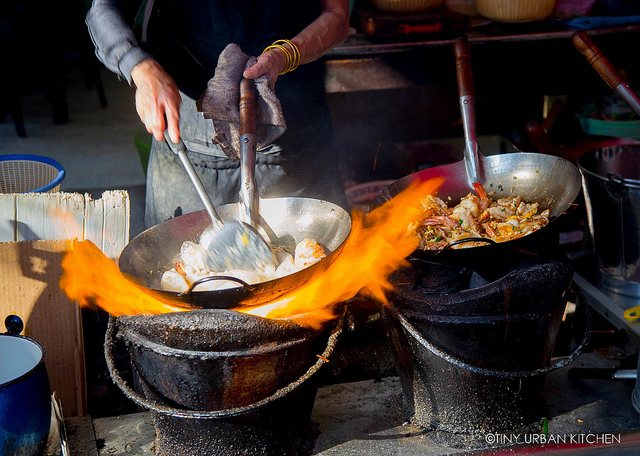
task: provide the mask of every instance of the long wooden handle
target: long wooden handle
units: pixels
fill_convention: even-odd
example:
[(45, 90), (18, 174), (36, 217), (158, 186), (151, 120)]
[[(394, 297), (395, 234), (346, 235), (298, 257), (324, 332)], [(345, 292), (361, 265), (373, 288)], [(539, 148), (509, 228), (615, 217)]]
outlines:
[(621, 83), (625, 82), (624, 78), (602, 53), (587, 34), (587, 33), (581, 30), (574, 33), (571, 38), (574, 46), (585, 56), (587, 60), (612, 89), (616, 89)]
[(244, 78), (240, 82), (239, 92), (240, 96), (239, 107), (240, 156), (240, 201), (244, 204), (245, 214), (241, 218), (244, 222), (248, 223), (255, 228), (258, 226), (259, 218), (259, 197), (255, 177), (257, 138), (257, 93), (255, 81)]
[(255, 134), (257, 130), (257, 95), (255, 81), (244, 78), (241, 80), (239, 92), (240, 93), (239, 108), (239, 134)]
[(475, 94), (470, 55), (470, 43), (466, 38), (460, 37), (455, 40), (454, 45), (454, 49), (456, 61), (456, 66), (459, 94), (460, 97), (467, 96), (474, 96)]
[(594, 68), (606, 82), (629, 106), (634, 111), (636, 115), (640, 117), (640, 98), (616, 69), (599, 50), (584, 31), (578, 31), (572, 35), (572, 41), (575, 47), (580, 50)]

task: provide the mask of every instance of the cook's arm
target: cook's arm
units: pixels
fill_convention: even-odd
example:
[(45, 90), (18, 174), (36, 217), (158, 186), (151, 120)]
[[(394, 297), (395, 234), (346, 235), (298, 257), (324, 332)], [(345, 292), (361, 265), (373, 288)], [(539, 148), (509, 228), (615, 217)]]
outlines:
[(88, 29), (96, 50), (96, 56), (106, 67), (132, 84), (131, 71), (139, 62), (152, 57), (141, 48), (133, 31), (124, 19), (117, 0), (94, 0), (86, 18)]
[(177, 142), (179, 135), (179, 110), (181, 99), (175, 82), (151, 56), (141, 48), (135, 34), (124, 19), (117, 0), (95, 0), (87, 15), (86, 22), (96, 50), (96, 55), (110, 70), (123, 77), (132, 85), (136, 87), (135, 99), (137, 112), (146, 128), (158, 141), (162, 141), (165, 128), (169, 130), (170, 137)]
[[(323, 0), (323, 10), (320, 16), (298, 34), (290, 40), (298, 47), (301, 56), (300, 64), (308, 63), (317, 59), (345, 40), (348, 34), (349, 26), (349, 0)], [(281, 49), (273, 49), (258, 57), (256, 64), (244, 71), (244, 77), (249, 79), (256, 78), (268, 73), (273, 83), (286, 65), (286, 55)]]

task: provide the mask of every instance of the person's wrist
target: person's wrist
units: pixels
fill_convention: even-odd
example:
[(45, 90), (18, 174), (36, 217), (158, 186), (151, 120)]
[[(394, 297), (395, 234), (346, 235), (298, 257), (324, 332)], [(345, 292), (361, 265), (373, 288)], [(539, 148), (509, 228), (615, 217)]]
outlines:
[(149, 74), (149, 72), (154, 70), (155, 67), (159, 65), (154, 59), (150, 58), (142, 61), (135, 65), (131, 71), (131, 78), (134, 84), (138, 85), (143, 77)]
[(284, 55), (286, 59), (285, 66), (279, 74), (282, 75), (296, 69), (300, 63), (301, 55), (297, 46), (291, 40), (277, 40), (271, 45), (264, 49), (263, 54), (270, 51), (278, 51)]
[(133, 68), (137, 65), (144, 60), (151, 58), (151, 55), (138, 46), (134, 46), (134, 47), (124, 54), (118, 63), (119, 72), (127, 81), (130, 85), (134, 85), (132, 79), (131, 73)]

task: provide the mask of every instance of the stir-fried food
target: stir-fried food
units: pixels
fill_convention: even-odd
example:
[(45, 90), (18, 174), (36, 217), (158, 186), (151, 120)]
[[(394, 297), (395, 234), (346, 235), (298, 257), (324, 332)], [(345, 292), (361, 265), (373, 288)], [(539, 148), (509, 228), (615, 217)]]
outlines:
[[(181, 247), (179, 260), (175, 262), (174, 267), (164, 273), (161, 280), (161, 287), (168, 291), (184, 292), (197, 280), (211, 276), (227, 276), (239, 279), (249, 284), (256, 284), (288, 275), (303, 269), (319, 261), (327, 255), (323, 246), (313, 239), (306, 238), (298, 243), (293, 254), (286, 252), (283, 248), (272, 247), (278, 262), (278, 268), (268, 265), (263, 268), (254, 270), (241, 270), (213, 271), (206, 268), (205, 253), (200, 244), (188, 241), (184, 242)], [(238, 282), (227, 280), (213, 280), (198, 285), (197, 291), (210, 291), (240, 286)]]
[[(422, 200), (423, 215), (419, 223), (414, 227), (420, 238), (422, 250), (439, 250), (444, 248), (455, 241), (471, 238), (487, 238), (497, 242), (503, 242), (522, 237), (543, 227), (549, 222), (549, 210), (539, 211), (538, 203), (530, 203), (523, 201), (520, 197), (504, 198), (496, 200), (491, 199), (482, 185), (478, 183), (473, 183), (476, 194), (470, 193), (466, 196), (453, 208), (449, 208), (445, 202), (435, 196), (428, 196)], [(470, 241), (450, 247), (454, 248), (465, 248), (487, 244), (481, 241)]]

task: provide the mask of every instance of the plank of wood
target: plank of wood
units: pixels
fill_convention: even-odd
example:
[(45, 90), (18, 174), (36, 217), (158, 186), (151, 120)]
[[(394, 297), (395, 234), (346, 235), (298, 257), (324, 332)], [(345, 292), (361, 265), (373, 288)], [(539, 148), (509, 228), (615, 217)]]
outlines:
[(0, 242), (25, 241), (43, 239), (66, 239), (91, 240), (110, 258), (116, 259), (129, 241), (130, 202), (128, 192), (120, 190), (104, 191), (100, 199), (93, 200), (89, 194), (67, 193), (46, 193), (0, 194)]
[(14, 194), (5, 194), (0, 196), (0, 241), (15, 241), (16, 239), (16, 198)]
[(45, 362), (52, 391), (56, 391), (66, 411), (72, 416), (86, 414), (86, 396), (84, 358), (81, 313), (77, 304), (69, 300), (58, 285), (62, 271), (60, 263), (69, 243), (61, 240), (39, 240), (31, 241), (0, 243), (0, 270), (3, 270), (0, 291), (0, 314), (3, 322), (7, 315), (18, 315), (25, 324), (24, 335), (33, 338), (42, 344), (45, 350)]
[(83, 221), (85, 217), (85, 199), (83, 195), (76, 193), (35, 193), (17, 195), (16, 213), (17, 231), (17, 240), (58, 239), (83, 239)]
[(84, 235), (85, 239), (91, 240), (99, 247), (106, 256), (116, 259), (129, 240), (130, 202), (127, 191), (105, 191), (99, 200), (93, 200), (86, 194), (86, 209)]
[(60, 398), (66, 416), (81, 416), (87, 413), (83, 338), (81, 312), (76, 302), (71, 302), (58, 286), (62, 272), (61, 263), (70, 239), (91, 240), (110, 258), (116, 259), (129, 240), (130, 203), (127, 191), (105, 191), (100, 199), (92, 200), (89, 194), (64, 193), (0, 194), (0, 322), (9, 314), (19, 315), (25, 323), (24, 334), (40, 342), (45, 347), (45, 361), (52, 389)]

